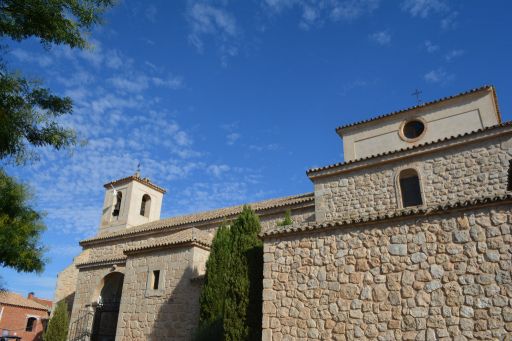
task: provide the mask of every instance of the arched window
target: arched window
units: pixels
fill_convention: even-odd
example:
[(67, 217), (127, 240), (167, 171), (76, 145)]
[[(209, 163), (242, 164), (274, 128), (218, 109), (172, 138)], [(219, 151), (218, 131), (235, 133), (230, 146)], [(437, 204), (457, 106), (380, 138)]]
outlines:
[(149, 217), (149, 215), (151, 200), (150, 196), (148, 194), (144, 194), (142, 198), (140, 210), (140, 215), (142, 216)]
[(414, 169), (405, 169), (400, 172), (399, 177), (399, 182), (400, 190), (402, 201), (402, 206), (405, 207), (417, 206), (423, 204), (422, 200), (420, 183), (419, 179), (418, 174)]
[(37, 319), (34, 317), (30, 317), (27, 319), (26, 330), (27, 332), (31, 332), (33, 331), (36, 324)]
[(116, 197), (116, 202), (112, 215), (114, 216), (118, 216), (120, 215), (120, 211), (122, 199), (122, 192), (118, 191)]

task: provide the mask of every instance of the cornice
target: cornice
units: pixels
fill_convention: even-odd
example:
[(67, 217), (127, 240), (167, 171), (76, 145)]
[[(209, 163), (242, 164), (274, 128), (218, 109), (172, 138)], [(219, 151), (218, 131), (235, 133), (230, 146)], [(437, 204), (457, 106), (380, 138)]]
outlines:
[(154, 184), (147, 178), (142, 178), (138, 175), (136, 174), (130, 176), (109, 182), (104, 185), (104, 188), (110, 188), (111, 186), (115, 187), (132, 181), (136, 181), (155, 190), (163, 194), (167, 193), (165, 189)]
[(433, 152), (457, 146), (484, 140), (512, 132), (512, 120), (492, 126), (479, 129), (474, 131), (448, 137), (396, 150), (373, 155), (367, 157), (329, 165), (317, 168), (313, 168), (306, 171), (307, 176), (312, 180), (316, 178), (328, 176), (351, 171), (401, 159)]
[(126, 262), (127, 257), (122, 257), (108, 258), (90, 261), (80, 262), (82, 263), (77, 263), (75, 266), (80, 269), (80, 268), (84, 268), (109, 266), (114, 265), (125, 264)]
[(491, 197), (487, 197), (471, 200), (455, 202), (424, 208), (399, 209), (385, 213), (364, 217), (330, 221), (318, 224), (312, 223), (294, 225), (285, 228), (277, 226), (260, 234), (260, 238), (265, 239), (295, 234), (308, 233), (312, 233), (335, 229), (347, 228), (395, 220), (401, 220), (413, 217), (422, 217), (445, 213), (460, 210), (468, 210), (476, 207), (493, 206), (508, 203), (512, 203), (512, 193), (500, 195)]

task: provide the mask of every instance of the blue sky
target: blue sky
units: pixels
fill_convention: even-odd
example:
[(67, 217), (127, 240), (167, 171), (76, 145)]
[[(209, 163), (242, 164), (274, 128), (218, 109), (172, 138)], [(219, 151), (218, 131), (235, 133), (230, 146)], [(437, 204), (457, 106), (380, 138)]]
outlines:
[(152, 1), (142, 2), (123, 0), (106, 14), (104, 24), (90, 34), (91, 50), (77, 51), (58, 46), (46, 51), (36, 42), (12, 43), (8, 57), (11, 67), (20, 68), (28, 75), (39, 78), (60, 94), (72, 97), (75, 103), (74, 115), (63, 118), (63, 124), (75, 128), (87, 144), (70, 152), (40, 150), (40, 161), (21, 167), (7, 167), (8, 172), (32, 187), (35, 207), (46, 212), (47, 229), (42, 242), (48, 246), (48, 264), (43, 274), (25, 274), (2, 268), (0, 273), (7, 288), (25, 294), (31, 290), (44, 297), (52, 297), (57, 273), (67, 266), (79, 251), (78, 241), (95, 234), (99, 224), (105, 182), (133, 174), (140, 160), (143, 175), (169, 191), (164, 198), (162, 217), (311, 191), (312, 185), (305, 175), (305, 169), (342, 161), (342, 145), (334, 130), (336, 126), (415, 105), (414, 89), (421, 89), (424, 102), (488, 84), (495, 84), (504, 120), (511, 120), (512, 94), (512, 29), (509, 19), (512, 3), (504, 0), (491, 2), (428, 0), (352, 0)]

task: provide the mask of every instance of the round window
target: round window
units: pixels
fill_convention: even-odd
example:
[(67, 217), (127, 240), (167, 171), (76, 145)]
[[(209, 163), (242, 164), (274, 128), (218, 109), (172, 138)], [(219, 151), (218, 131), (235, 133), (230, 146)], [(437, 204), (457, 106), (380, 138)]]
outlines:
[(402, 129), (403, 136), (408, 139), (415, 139), (419, 137), (424, 132), (425, 128), (424, 123), (418, 120), (413, 120), (404, 124), (403, 128)]

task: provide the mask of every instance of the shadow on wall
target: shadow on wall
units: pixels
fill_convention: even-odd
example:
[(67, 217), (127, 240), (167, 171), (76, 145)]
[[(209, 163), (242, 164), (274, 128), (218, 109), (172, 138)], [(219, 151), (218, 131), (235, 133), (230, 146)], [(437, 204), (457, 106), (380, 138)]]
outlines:
[(197, 279), (198, 275), (191, 267), (187, 267), (181, 278), (172, 292), (170, 296), (166, 298), (164, 302), (160, 307), (155, 318), (153, 328), (148, 338), (149, 341), (166, 340), (187, 341), (191, 340), (197, 328), (199, 319), (199, 298), (203, 281)]
[[(63, 298), (57, 302), (56, 303), (54, 306), (55, 308), (60, 302), (64, 301), (67, 305), (67, 307), (68, 317), (71, 318), (71, 314), (72, 312), (75, 295), (75, 292), (74, 292), (69, 295)], [(53, 310), (52, 312), (52, 317), (53, 315)]]

